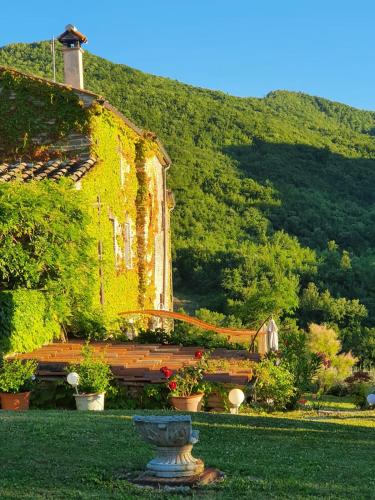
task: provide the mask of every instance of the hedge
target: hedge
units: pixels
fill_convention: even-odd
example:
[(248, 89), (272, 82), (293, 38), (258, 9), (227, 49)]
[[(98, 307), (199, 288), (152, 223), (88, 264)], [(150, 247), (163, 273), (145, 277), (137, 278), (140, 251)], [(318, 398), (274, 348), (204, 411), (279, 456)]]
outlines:
[(41, 291), (22, 289), (7, 291), (0, 291), (0, 353), (4, 354), (17, 352), (19, 353), (28, 352), (40, 347), (58, 337), (60, 333), (60, 327), (58, 322), (48, 317), (46, 300), (44, 295)]

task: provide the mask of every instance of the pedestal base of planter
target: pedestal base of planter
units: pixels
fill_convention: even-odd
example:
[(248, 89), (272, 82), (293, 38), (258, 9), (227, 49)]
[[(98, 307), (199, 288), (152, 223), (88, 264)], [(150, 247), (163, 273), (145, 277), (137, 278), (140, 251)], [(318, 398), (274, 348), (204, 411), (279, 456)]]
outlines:
[(155, 477), (146, 472), (142, 473), (134, 479), (129, 481), (133, 483), (142, 486), (149, 486), (159, 489), (165, 487), (171, 488), (176, 487), (197, 487), (202, 486), (223, 480), (225, 476), (224, 473), (217, 469), (213, 468), (208, 468), (199, 474), (190, 477), (168, 478)]
[(202, 460), (194, 458), (191, 453), (193, 446), (192, 444), (181, 447), (156, 447), (157, 456), (147, 464), (148, 474), (158, 477), (165, 478), (171, 478), (195, 476), (203, 472), (204, 470), (204, 464)]

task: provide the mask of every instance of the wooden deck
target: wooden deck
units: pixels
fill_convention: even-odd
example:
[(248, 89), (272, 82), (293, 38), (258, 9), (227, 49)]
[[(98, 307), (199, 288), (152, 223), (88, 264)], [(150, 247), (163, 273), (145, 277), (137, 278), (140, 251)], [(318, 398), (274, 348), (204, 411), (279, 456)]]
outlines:
[[(93, 342), (89, 343), (96, 355), (101, 356), (109, 363), (116, 379), (127, 385), (138, 385), (148, 383), (155, 383), (166, 382), (160, 370), (163, 365), (175, 370), (187, 365), (194, 365), (197, 361), (194, 354), (200, 347), (185, 347), (173, 345), (117, 343), (107, 342)], [(81, 361), (81, 349), (85, 342), (78, 340), (62, 343), (53, 343), (29, 353), (14, 356), (21, 359), (34, 359), (38, 361), (38, 376), (45, 378), (60, 378), (66, 376), (66, 367), (71, 363), (75, 363)], [(259, 361), (259, 355), (250, 353), (244, 350), (215, 349), (210, 357), (219, 367), (212, 373), (208, 373), (206, 378), (211, 381), (244, 385), (252, 377), (252, 369), (241, 367), (241, 360)]]

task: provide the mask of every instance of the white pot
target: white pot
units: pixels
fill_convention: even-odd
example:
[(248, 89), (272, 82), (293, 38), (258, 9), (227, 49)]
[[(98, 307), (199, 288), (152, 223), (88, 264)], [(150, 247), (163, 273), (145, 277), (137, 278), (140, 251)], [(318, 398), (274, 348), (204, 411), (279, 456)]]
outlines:
[(82, 411), (104, 411), (104, 405), (105, 393), (96, 393), (94, 394), (75, 394), (74, 397), (75, 397), (77, 410)]

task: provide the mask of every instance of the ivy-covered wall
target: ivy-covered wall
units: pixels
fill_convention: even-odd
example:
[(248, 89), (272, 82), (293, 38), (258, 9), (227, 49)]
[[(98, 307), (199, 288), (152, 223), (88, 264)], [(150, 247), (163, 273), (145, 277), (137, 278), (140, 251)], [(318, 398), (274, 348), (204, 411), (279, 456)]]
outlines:
[[(91, 154), (98, 158), (98, 164), (82, 179), (82, 188), (91, 200), (89, 208), (92, 220), (92, 234), (97, 243), (98, 273), (99, 277), (95, 293), (101, 308), (108, 318), (115, 318), (118, 312), (154, 307), (160, 304), (159, 295), (155, 288), (155, 256), (156, 250), (155, 239), (162, 226), (160, 212), (164, 201), (160, 194), (163, 190), (163, 180), (156, 171), (164, 168), (157, 159), (158, 148), (152, 136), (141, 136), (125, 124), (123, 120), (114, 113), (100, 105), (96, 104), (90, 110), (90, 118)], [(127, 260), (127, 245), (129, 245), (129, 234), (131, 242), (131, 265)], [(130, 232), (126, 233), (125, 224), (130, 225)]]
[[(87, 210), (91, 219), (90, 232), (93, 239), (92, 254), (97, 263), (97, 275), (94, 287), (94, 308), (102, 312), (109, 325), (121, 311), (148, 308), (157, 308), (163, 304), (162, 295), (164, 279), (162, 275), (165, 267), (164, 248), (166, 240), (165, 230), (169, 231), (169, 223), (165, 217), (169, 215), (165, 200), (164, 171), (165, 165), (161, 158), (160, 149), (153, 134), (136, 130), (113, 109), (93, 94), (75, 91), (63, 86), (8, 70), (0, 70), (0, 162), (22, 160), (33, 162), (57, 157), (72, 158), (83, 154), (95, 157), (97, 161), (94, 167), (76, 185), (77, 189), (82, 189), (87, 199)], [(170, 306), (171, 299), (163, 301)]]
[[(98, 276), (95, 293), (97, 306), (101, 307), (108, 319), (114, 318), (120, 310), (139, 309), (139, 284), (137, 242), (137, 211), (136, 202), (139, 185), (135, 166), (137, 137), (136, 133), (122, 123), (120, 119), (100, 105), (96, 105), (90, 112), (90, 132), (92, 140), (92, 154), (99, 159), (96, 165), (82, 180), (82, 188), (91, 201), (88, 208), (92, 221), (91, 227), (92, 235), (97, 244), (94, 249), (98, 263)], [(130, 262), (126, 263), (125, 248), (129, 244), (125, 230), (125, 224), (130, 224)]]
[(72, 134), (87, 135), (88, 129), (88, 112), (84, 103), (77, 94), (67, 87), (59, 86), (45, 80), (30, 77), (12, 70), (5, 70), (0, 68), (0, 161), (12, 161), (17, 159), (30, 160), (48, 158), (48, 154), (55, 156), (53, 145)]

